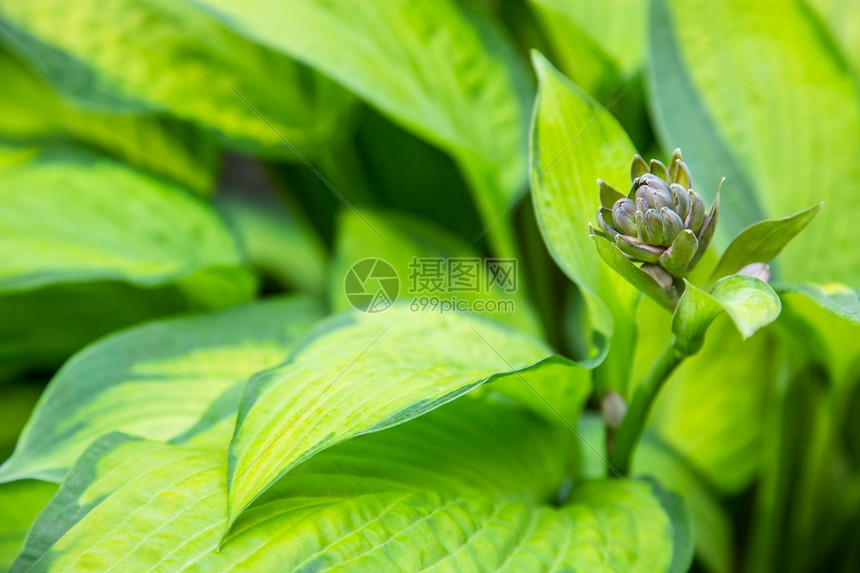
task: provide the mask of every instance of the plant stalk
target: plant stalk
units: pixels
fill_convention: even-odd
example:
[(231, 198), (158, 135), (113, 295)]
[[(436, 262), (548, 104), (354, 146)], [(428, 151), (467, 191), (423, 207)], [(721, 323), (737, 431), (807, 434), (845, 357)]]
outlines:
[(609, 461), (613, 468), (623, 475), (628, 475), (633, 453), (642, 433), (649, 413), (658, 393), (669, 376), (685, 357), (675, 346), (673, 340), (664, 349), (658, 357), (644, 378), (637, 387), (624, 419), (614, 439), (614, 447), (610, 455)]

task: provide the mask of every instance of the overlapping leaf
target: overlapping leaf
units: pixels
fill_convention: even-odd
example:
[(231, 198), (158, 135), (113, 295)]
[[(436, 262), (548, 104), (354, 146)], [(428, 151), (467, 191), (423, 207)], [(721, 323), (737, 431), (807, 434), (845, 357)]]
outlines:
[[(14, 455), (0, 470), (0, 482), (27, 477), (60, 481), (79, 454), (94, 440), (104, 434), (120, 431), (154, 440), (170, 440), (191, 429), (216, 398), (254, 374), (282, 361), (296, 338), (304, 334), (322, 314), (315, 304), (303, 299), (284, 299), (256, 303), (212, 314), (153, 322), (115, 334), (89, 347), (71, 359), (52, 381), (23, 432)], [(240, 392), (234, 392), (232, 403), (224, 406), (235, 412)]]
[[(178, 117), (217, 130), (237, 146), (292, 158), (292, 153), (283, 143), (272, 127), (293, 145), (307, 153), (328, 142), (351, 106), (351, 97), (334, 83), (275, 52), (245, 40), (209, 16), (180, 2), (155, 2), (128, 0), (106, 4), (96, 1), (75, 2), (74, 6), (60, 1), (25, 3), (4, 0), (0, 5), (0, 37), (8, 47), (34, 64), (57, 91), (79, 104), (102, 111), (117, 113), (147, 113), (166, 111)], [(235, 93), (235, 88), (271, 123), (271, 128)]]
[[(202, 202), (179, 189), (110, 161), (80, 152), (59, 153), (45, 153), (41, 159), (0, 171), (0, 293), (20, 292), (58, 283), (93, 281), (122, 281), (142, 287), (154, 287), (180, 281), (188, 295), (205, 305), (229, 304), (249, 295), (250, 286), (246, 271), (241, 268), (242, 256), (234, 239), (214, 211)], [(209, 279), (223, 278), (225, 284), (202, 284), (202, 273)]]
[[(725, 573), (731, 570), (731, 563), (733, 556), (731, 523), (728, 514), (721, 506), (710, 484), (701, 479), (701, 475), (650, 429), (643, 436), (635, 451), (632, 463), (632, 475), (640, 478), (647, 477), (657, 479), (659, 483), (683, 498), (690, 511), (690, 525), (695, 543), (696, 557), (712, 573)], [(581, 450), (582, 472), (587, 479), (601, 479), (610, 472), (601, 456), (605, 457), (605, 426), (603, 420), (597, 415), (586, 413), (580, 420), (578, 426), (583, 437), (599, 452), (600, 456), (587, 449)]]
[[(289, 55), (340, 82), (390, 118), (449, 151), (455, 157), (475, 190), (476, 203), (487, 225), (503, 214), (525, 180), (525, 158), (530, 90), (528, 73), (511, 45), (475, 3), (446, 0), (388, 0), (370, 3), (351, 3), (297, 0), (258, 0), (241, 6), (225, 0), (193, 0), (194, 4), (213, 13), (229, 27), (246, 36)], [(515, 249), (508, 220), (501, 220), (488, 230), (500, 254), (509, 256)]]
[[(330, 569), (349, 571), (383, 570), (392, 568), (454, 570), (480, 568), (506, 571), (574, 568), (637, 571), (682, 570), (689, 564), (689, 545), (672, 535), (687, 526), (673, 501), (656, 487), (634, 482), (635, 492), (621, 482), (599, 482), (579, 487), (565, 506), (556, 509), (542, 503), (549, 475), (558, 477), (563, 467), (557, 453), (571, 437), (566, 429), (553, 432), (511, 408), (476, 404), (461, 408), (446, 408), (398, 428), (336, 446), (295, 469), (246, 512), (220, 548), (220, 533), (226, 522), (223, 457), (110, 434), (93, 445), (77, 463), (65, 485), (36, 523), (13, 571), (39, 571), (79, 567), (135, 571), (156, 568), (203, 570), (246, 568), (273, 570)], [(494, 429), (509, 437), (503, 448)], [(430, 452), (413, 446), (428, 443)]]
[(636, 151), (623, 129), (614, 119), (552, 67), (543, 57), (538, 55), (534, 59), (540, 84), (532, 136), (532, 175), (536, 182), (532, 189), (533, 202), (544, 239), (553, 257), (569, 278), (579, 286), (585, 298), (591, 324), (597, 335), (598, 361), (610, 343), (614, 349), (607, 361), (606, 386), (626, 393), (634, 328), (633, 311), (637, 291), (602, 261), (587, 230), (599, 205), (597, 178), (622, 186), (629, 178), (628, 165)]
[[(230, 450), (228, 471), (232, 523), (249, 504), (289, 470), (321, 450), (352, 437), (385, 429), (428, 412), (489, 381), (497, 380), (493, 388), (518, 396), (530, 396), (530, 386), (565, 415), (576, 415), (591, 389), (587, 371), (555, 355), (539, 340), (482, 319), (459, 314), (416, 313), (401, 305), (378, 314), (347, 314), (339, 316), (310, 335), (283, 365), (253, 377), (246, 388)], [(531, 402), (548, 418), (558, 422), (556, 415), (539, 399), (531, 395)]]

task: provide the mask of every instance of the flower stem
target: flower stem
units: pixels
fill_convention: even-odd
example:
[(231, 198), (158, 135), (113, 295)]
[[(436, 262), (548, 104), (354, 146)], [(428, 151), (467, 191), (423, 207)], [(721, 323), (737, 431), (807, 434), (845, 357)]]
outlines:
[(610, 464), (621, 474), (626, 476), (629, 472), (631, 458), (642, 432), (649, 413), (658, 393), (669, 376), (685, 357), (675, 346), (673, 340), (664, 349), (658, 357), (644, 378), (636, 388), (627, 412), (614, 440), (614, 447), (610, 455)]

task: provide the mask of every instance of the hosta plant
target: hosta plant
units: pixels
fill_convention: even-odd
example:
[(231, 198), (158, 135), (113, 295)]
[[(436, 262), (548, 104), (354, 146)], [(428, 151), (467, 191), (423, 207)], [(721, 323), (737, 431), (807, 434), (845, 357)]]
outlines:
[(860, 207), (860, 94), (856, 3), (847, 1), (517, 0), (322, 0), (0, 1), (0, 531), (0, 571), (632, 571), (854, 571), (860, 559), (860, 429), (853, 414), (860, 405), (860, 258), (853, 215)]

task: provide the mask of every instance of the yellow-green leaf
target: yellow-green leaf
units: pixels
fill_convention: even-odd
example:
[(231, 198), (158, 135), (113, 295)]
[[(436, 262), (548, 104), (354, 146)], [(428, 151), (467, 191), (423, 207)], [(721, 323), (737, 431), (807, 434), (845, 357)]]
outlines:
[(781, 310), (781, 304), (778, 296), (768, 284), (756, 278), (744, 275), (731, 275), (718, 280), (710, 291), (706, 292), (686, 281), (686, 289), (679, 302), (672, 319), (672, 332), (676, 335), (675, 346), (686, 355), (695, 354), (702, 346), (705, 334), (712, 321), (724, 311), (731, 318), (744, 339), (750, 337), (758, 330), (776, 320)]
[[(231, 524), (254, 499), (292, 468), (318, 452), (354, 436), (378, 431), (420, 416), (489, 381), (497, 381), (493, 388), (516, 395), (529, 394), (529, 384), (565, 415), (575, 419), (591, 389), (587, 371), (554, 354), (541, 341), (476, 316), (414, 312), (402, 305), (377, 314), (352, 313), (340, 315), (308, 336), (284, 364), (253, 377), (246, 388), (229, 454), (229, 476)], [(543, 402), (536, 400), (544, 416), (559, 421)]]
[(0, 74), (3, 78), (4, 88), (0, 96), (0, 135), (21, 140), (47, 139), (62, 136), (77, 139), (113, 153), (139, 166), (172, 179), (202, 193), (210, 192), (214, 183), (217, 151), (214, 138), (189, 124), (157, 114), (136, 114), (108, 113), (79, 106), (58, 96), (35, 72), (5, 50), (0, 49)]
[[(103, 434), (120, 431), (154, 440), (170, 440), (189, 430), (220, 395), (257, 372), (279, 363), (288, 353), (294, 341), (323, 315), (317, 305), (307, 300), (295, 298), (260, 302), (211, 314), (153, 322), (115, 334), (92, 345), (73, 357), (50, 383), (21, 437), (13, 457), (0, 468), (0, 482), (28, 477), (60, 482), (68, 468), (88, 445)], [(235, 392), (231, 409), (237, 408), (239, 392)]]
[[(306, 153), (327, 144), (351, 107), (352, 97), (337, 85), (278, 53), (246, 40), (214, 18), (181, 2), (147, 2), (128, 0), (108, 3), (86, 0), (71, 5), (58, 0), (25, 3), (3, 0), (0, 4), (0, 37), (12, 51), (29, 60), (64, 97), (92, 109), (122, 114), (164, 112), (219, 132), (234, 146), (294, 158), (293, 154), (271, 127), (293, 145)], [(263, 122), (234, 89), (251, 103), (272, 127)]]
[[(684, 571), (690, 564), (689, 544), (673, 533), (688, 526), (676, 499), (652, 485), (614, 481), (579, 486), (565, 505), (555, 508), (534, 497), (536, 491), (522, 486), (548, 470), (546, 462), (565, 434), (540, 434), (539, 427), (506, 407), (494, 415), (511, 416), (511, 428), (521, 427), (520, 433), (510, 433), (508, 452), (523, 463), (509, 464), (494, 456), (499, 440), (490, 430), (500, 422), (481, 428), (497, 406), (478, 407), (478, 423), (439, 412), (394, 429), (337, 446), (297, 468), (248, 510), (221, 546), (220, 532), (226, 523), (223, 457), (112, 434), (96, 442), (79, 460), (63, 487), (36, 523), (13, 571), (47, 571), (79, 568), (139, 571), (158, 569), (205, 571), (244, 568), (262, 571), (324, 570), (361, 571), (436, 569), (442, 571), (481, 569), (506, 571), (565, 570)], [(425, 455), (409, 444), (433, 442), (434, 436), (447, 446), (445, 456)]]

